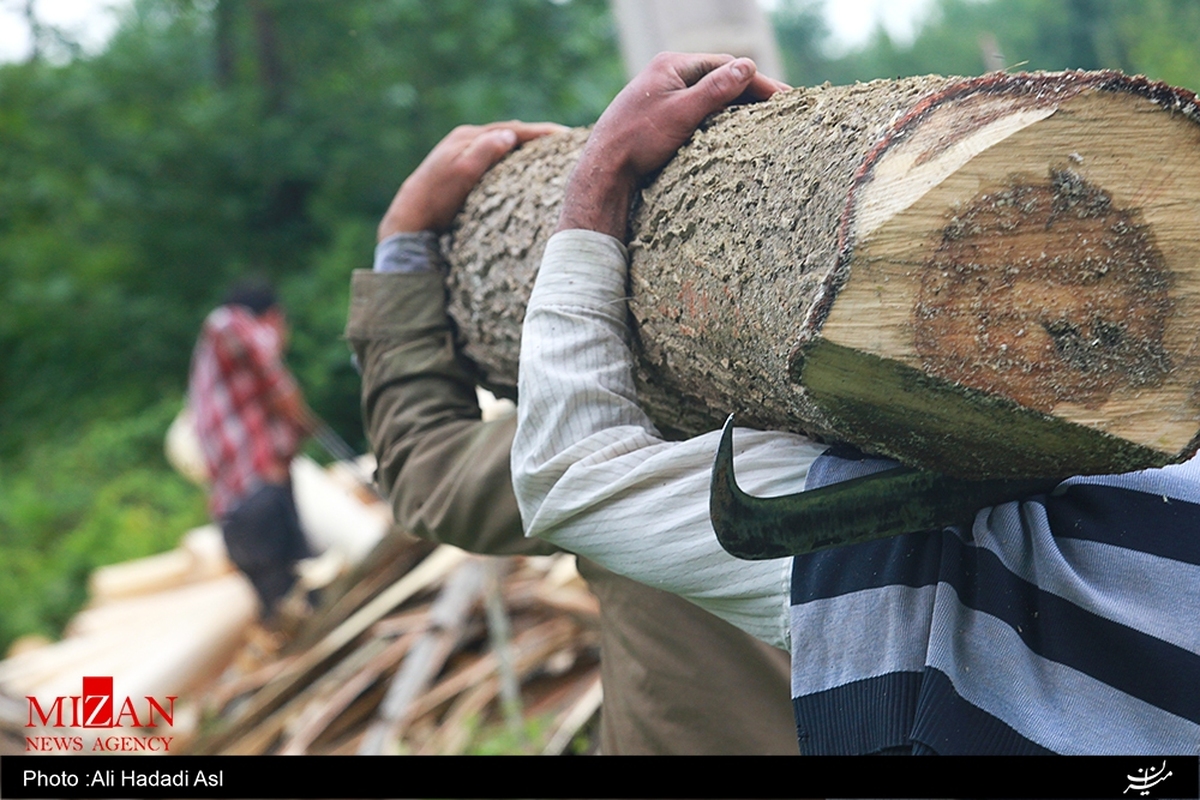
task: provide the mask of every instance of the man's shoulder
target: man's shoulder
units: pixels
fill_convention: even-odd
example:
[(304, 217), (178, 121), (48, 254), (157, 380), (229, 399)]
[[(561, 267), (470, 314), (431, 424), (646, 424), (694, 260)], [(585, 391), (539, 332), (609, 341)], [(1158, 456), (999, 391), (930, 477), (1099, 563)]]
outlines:
[(1091, 486), (1117, 489), (1151, 495), (1194, 504), (1200, 504), (1200, 453), (1184, 462), (1161, 467), (1114, 475), (1078, 476), (1064, 481), (1062, 488)]
[(214, 329), (224, 329), (236, 326), (254, 325), (254, 317), (249, 311), (241, 307), (232, 305), (222, 305), (213, 309), (207, 316), (204, 322), (204, 327)]
[(202, 330), (204, 335), (210, 339), (228, 342), (237, 342), (244, 346), (252, 344), (262, 347), (272, 348), (277, 345), (277, 336), (270, 325), (256, 317), (248, 310), (240, 306), (224, 305), (216, 308), (206, 317)]
[(238, 318), (242, 316), (233, 306), (222, 305), (209, 312), (202, 325), (202, 333), (209, 338), (223, 336), (236, 331), (240, 327), (244, 327), (246, 323)]

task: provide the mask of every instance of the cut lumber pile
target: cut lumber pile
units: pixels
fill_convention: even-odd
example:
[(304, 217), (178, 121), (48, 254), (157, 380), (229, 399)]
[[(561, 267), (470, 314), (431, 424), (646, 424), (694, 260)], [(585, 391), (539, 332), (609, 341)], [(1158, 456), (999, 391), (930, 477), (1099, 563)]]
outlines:
[(187, 699), (222, 673), (232, 656), (242, 647), (246, 631), (256, 620), (256, 599), (252, 588), (227, 559), (219, 530), (211, 525), (188, 532), (178, 548), (167, 553), (100, 568), (90, 576), (90, 604), (69, 622), (60, 641), (24, 649), (0, 662), (0, 728), (9, 751), (24, 752), (26, 737), (84, 735), (84, 749), (90, 749), (97, 734), (138, 733), (134, 728), (96, 730), (25, 727), (32, 718), (25, 697), (38, 697), (47, 710), (55, 697), (79, 696), (83, 676), (111, 676), (116, 697), (180, 697), (181, 701), (168, 734), (176, 747), (193, 733), (197, 719)]
[[(344, 571), (322, 590), (318, 610), (306, 615), (287, 611), (270, 631), (257, 622), (255, 593), (228, 561), (219, 531), (211, 525), (190, 533), (176, 551), (98, 569), (90, 578), (91, 603), (72, 620), (62, 641), (31, 648), (0, 662), (0, 753), (26, 752), (27, 737), (81, 735), (89, 753), (95, 737), (139, 730), (27, 729), (29, 695), (49, 709), (54, 697), (79, 695), (83, 675), (112, 676), (116, 697), (178, 696), (170, 753), (456, 753), (496, 749), (503, 752), (566, 753), (592, 747), (600, 703), (597, 603), (576, 571), (573, 556), (491, 559), (420, 541), (392, 527), (368, 551), (360, 553), (365, 536), (376, 536), (379, 515), (388, 511), (375, 495), (353, 492), (356, 479), (338, 464), (324, 470), (311, 463), (302, 465), (296, 485), (302, 515), (326, 527), (328, 552), (318, 560)], [(294, 609), (309, 586), (310, 564), (285, 608)], [(333, 523), (338, 517), (352, 530), (337, 532)]]
[[(366, 553), (360, 551), (361, 536), (338, 536), (330, 551), (350, 551), (357, 566), (323, 590), (319, 609), (295, 628), (272, 636), (257, 628), (225, 674), (197, 698), (207, 721), (202, 737), (187, 745), (187, 752), (210, 754), (455, 754), (498, 745), (503, 751), (558, 754), (591, 747), (602, 697), (598, 657), (598, 606), (575, 569), (573, 555), (496, 559), (473, 556), (450, 546), (433, 546), (393, 528)], [(356, 495), (364, 508), (348, 509), (347, 498), (327, 488), (312, 494), (305, 487), (316, 480), (312, 467), (292, 471), (306, 529), (350, 521), (373, 531), (381, 506), (376, 496)], [(484, 420), (511, 412), (511, 405), (480, 390)], [(356, 480), (336, 463), (327, 470), (349, 490)], [(305, 494), (323, 499), (306, 512)], [(357, 474), (370, 473), (373, 465), (364, 465)]]
[[(97, 569), (89, 578), (89, 604), (69, 622), (60, 641), (19, 641), (0, 666), (0, 752), (25, 752), (30, 737), (78, 735), (87, 751), (99, 736), (115, 733), (108, 729), (26, 727), (33, 719), (26, 697), (35, 697), (48, 710), (56, 698), (79, 696), (83, 676), (111, 676), (116, 697), (178, 697), (179, 707), (169, 731), (173, 750), (182, 747), (198, 723), (196, 697), (221, 676), (256, 627), (258, 601), (249, 583), (229, 561), (219, 528), (211, 524), (186, 533), (175, 550)], [(301, 563), (301, 589), (322, 585), (361, 559), (379, 540), (390, 525), (390, 510), (373, 495), (362, 492), (355, 478), (340, 464), (324, 469), (305, 457), (293, 461), (293, 477), (300, 514), (313, 547), (324, 555)], [(202, 467), (194, 468), (199, 451), (189, 419), (182, 413), (169, 430), (167, 446), (173, 463), (185, 474), (203, 484)], [(138, 733), (122, 723), (117, 732)]]
[[(1109, 71), (949, 78), (934, 76), (795, 90), (713, 116), (643, 190), (630, 221), (630, 309), (635, 335), (639, 400), (666, 435), (691, 435), (716, 428), (732, 412), (742, 424), (843, 440), (916, 466), (964, 478), (1046, 477), (1123, 471), (1184, 460), (1200, 443), (1200, 112), (1192, 92)], [(471, 195), (448, 241), (451, 309), (471, 355), (497, 387), (515, 386), (521, 319), (543, 247), (555, 225), (566, 181), (587, 134), (576, 131), (530, 143), (498, 165)]]
[(595, 718), (600, 704), (596, 602), (574, 569), (573, 555), (498, 559), (474, 556), (449, 546), (432, 546), (395, 531), (288, 642), (254, 641), (204, 699), (207, 733), (187, 749), (194, 754), (456, 754), (478, 749), (481, 736), (500, 737), (506, 752), (564, 753)]

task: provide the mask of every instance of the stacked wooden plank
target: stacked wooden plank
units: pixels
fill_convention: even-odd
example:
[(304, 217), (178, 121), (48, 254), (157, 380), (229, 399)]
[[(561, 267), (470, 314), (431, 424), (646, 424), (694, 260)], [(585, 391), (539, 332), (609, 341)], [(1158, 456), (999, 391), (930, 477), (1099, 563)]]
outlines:
[(28, 737), (85, 735), (81, 748), (91, 748), (96, 734), (119, 735), (138, 733), (131, 729), (88, 730), (58, 727), (52, 714), (49, 726), (27, 727), (36, 720), (26, 698), (37, 697), (44, 710), (51, 709), (54, 698), (79, 696), (83, 676), (111, 676), (116, 698), (175, 697), (182, 699), (170, 730), (176, 745), (193, 733), (195, 718), (185, 700), (218, 677), (243, 643), (245, 632), (256, 618), (256, 601), (252, 588), (227, 560), (219, 529), (208, 525), (187, 534), (178, 548), (167, 553), (101, 568), (90, 577), (90, 604), (69, 623), (60, 642), (22, 649), (0, 663), (0, 724), (8, 752), (29, 750)]
[(455, 754), (476, 750), (489, 738), (507, 752), (563, 753), (569, 749), (597, 712), (600, 702), (595, 601), (575, 571), (573, 556), (497, 559), (473, 556), (448, 546), (435, 547), (395, 531), (363, 562), (364, 566), (329, 591), (329, 599), (287, 641), (258, 637), (249, 644), (233, 668), (206, 694), (204, 713), (212, 722), (188, 752), (224, 754)]

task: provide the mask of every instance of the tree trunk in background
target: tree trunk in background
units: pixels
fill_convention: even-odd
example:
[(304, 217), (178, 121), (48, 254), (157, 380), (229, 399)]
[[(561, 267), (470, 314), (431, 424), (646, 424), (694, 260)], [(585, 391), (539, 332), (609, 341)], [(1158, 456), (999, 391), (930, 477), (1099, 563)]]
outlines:
[(38, 16), (34, 0), (25, 0), (19, 5), (19, 10), (30, 32), (31, 47), (27, 62), (33, 64), (42, 58), (44, 49), (46, 30)]
[(234, 0), (217, 0), (214, 12), (215, 24), (214, 41), (215, 74), (218, 87), (226, 89), (232, 85), (233, 79), (235, 58), (234, 35)]
[[(1121, 471), (1180, 460), (1200, 443), (1200, 114), (1191, 93), (1111, 73), (1063, 73), (1050, 75), (992, 75), (969, 80), (928, 77), (799, 90), (715, 116), (644, 191), (631, 220), (630, 308), (637, 340), (639, 399), (664, 431), (681, 436), (713, 429), (732, 411), (742, 424), (843, 439), (912, 464), (964, 477), (1056, 476)], [(586, 134), (578, 131), (527, 145), (492, 171), (471, 196), (449, 241), (451, 311), (468, 343), (467, 350), (496, 384), (514, 386), (522, 315), (544, 245), (556, 222), (565, 182)]]
[(783, 65), (767, 13), (756, 0), (613, 0), (610, 4), (616, 24), (627, 74), (631, 77), (637, 74), (661, 51), (712, 53), (725, 53), (753, 58), (762, 73), (779, 78), (784, 78)]
[(263, 0), (251, 0), (250, 5), (258, 57), (259, 76), (269, 112), (277, 112), (283, 108), (286, 98), (286, 84), (283, 63), (280, 53), (278, 29), (277, 11), (273, 4), (269, 4)]

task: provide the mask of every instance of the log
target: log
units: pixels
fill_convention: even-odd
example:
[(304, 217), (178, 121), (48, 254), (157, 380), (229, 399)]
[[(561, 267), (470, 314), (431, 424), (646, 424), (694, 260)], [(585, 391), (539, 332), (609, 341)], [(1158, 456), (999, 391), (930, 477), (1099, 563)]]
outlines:
[(567, 751), (575, 737), (600, 710), (603, 700), (603, 689), (598, 668), (593, 677), (580, 697), (569, 705), (554, 721), (552, 728), (554, 732), (543, 749), (542, 755), (562, 755)]
[[(630, 309), (635, 335), (639, 400), (667, 436), (687, 436), (717, 428), (730, 412), (744, 425), (846, 441), (916, 466), (966, 478), (1046, 477), (1123, 471), (1182, 461), (1200, 446), (1200, 124), (1195, 94), (1111, 71), (949, 77), (933, 76), (796, 90), (713, 116), (642, 193), (630, 220)], [(544, 244), (554, 228), (567, 177), (587, 134), (575, 131), (528, 144), (492, 170), (473, 193), (447, 239), (450, 311), (472, 356), (495, 391), (515, 387), (521, 319)]]
[(312, 646), (300, 653), (228, 720), (224, 728), (211, 734), (196, 745), (195, 754), (208, 755), (225, 752), (238, 737), (238, 732), (257, 725), (304, 690), (319, 675), (322, 668), (379, 620), (412, 596), (443, 579), (463, 561), (470, 557), (465, 552), (449, 546), (439, 546), (417, 566), (357, 610)]
[[(419, 755), (460, 755), (469, 743), (472, 731), (468, 721), (479, 716), (492, 701), (500, 698), (502, 690), (498, 659), (494, 652), (489, 654), (493, 668), (492, 674), (459, 693), (452, 703), (432, 735), (417, 751)], [(523, 632), (512, 642), (515, 656), (513, 667), (519, 680), (541, 669), (545, 661), (572, 641), (577, 629), (571, 622), (562, 618), (554, 618)]]
[[(272, 749), (282, 736), (286, 736), (290, 727), (300, 725), (304, 720), (304, 712), (314, 703), (329, 696), (389, 647), (385, 641), (376, 639), (368, 641), (351, 652), (327, 672), (314, 676), (314, 679), (264, 717), (235, 731), (231, 741), (224, 743), (215, 754), (226, 755), (263, 755)], [(198, 747), (204, 746), (205, 742), (200, 741)]]
[(310, 747), (347, 708), (383, 674), (401, 661), (421, 634), (413, 631), (399, 637), (371, 658), (364, 666), (347, 679), (341, 681), (329, 697), (313, 698), (304, 709), (288, 739), (279, 749), (280, 755), (306, 755)]
[(189, 531), (176, 549), (167, 552), (129, 561), (98, 567), (88, 578), (90, 605), (94, 606), (129, 597), (150, 594), (176, 588), (182, 585), (211, 580), (237, 569), (228, 559), (219, 527), (210, 524)]
[(360, 745), (359, 755), (383, 755), (399, 747), (400, 738), (410, 717), (409, 710), (413, 703), (431, 684), (457, 646), (464, 632), (471, 612), (482, 594), (487, 575), (486, 563), (478, 557), (470, 557), (447, 580), (441, 593), (430, 610), (430, 629), (420, 636), (397, 672), (379, 709), (376, 721), (372, 723)]
[[(115, 677), (118, 694), (135, 697), (176, 695), (181, 696), (218, 674), (244, 639), (244, 633), (255, 614), (254, 592), (241, 574), (231, 574), (146, 597), (132, 597), (84, 611), (70, 627), (72, 632), (63, 640), (0, 662), (0, 691), (16, 696), (67, 696), (78, 688), (82, 668)], [(152, 638), (145, 631), (156, 631)]]

